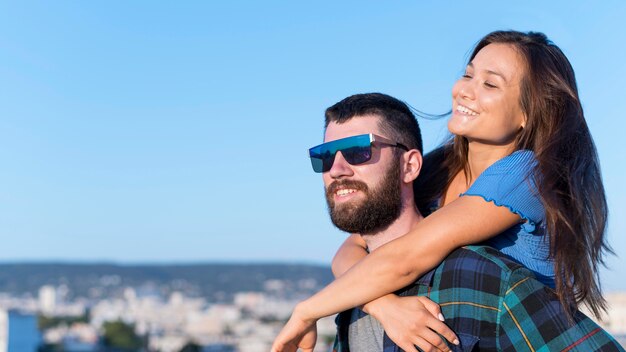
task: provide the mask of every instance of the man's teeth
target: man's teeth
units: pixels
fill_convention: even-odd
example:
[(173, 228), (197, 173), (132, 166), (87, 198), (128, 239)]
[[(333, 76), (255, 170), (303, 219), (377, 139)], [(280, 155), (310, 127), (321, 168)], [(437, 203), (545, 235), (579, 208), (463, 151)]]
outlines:
[(467, 114), (471, 116), (475, 116), (479, 114), (478, 113), (466, 107), (458, 104), (456, 110), (464, 114)]
[(336, 195), (341, 196), (343, 196), (352, 193), (356, 192), (356, 190), (352, 189), (341, 189), (336, 192)]

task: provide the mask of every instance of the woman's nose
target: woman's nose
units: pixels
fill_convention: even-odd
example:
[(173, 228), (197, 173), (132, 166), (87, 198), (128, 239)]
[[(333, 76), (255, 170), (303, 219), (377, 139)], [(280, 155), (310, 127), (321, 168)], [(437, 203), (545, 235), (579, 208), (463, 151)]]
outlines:
[(461, 98), (472, 100), (475, 98), (475, 91), (474, 82), (473, 80), (470, 80), (466, 81), (460, 81), (459, 84), (459, 94)]

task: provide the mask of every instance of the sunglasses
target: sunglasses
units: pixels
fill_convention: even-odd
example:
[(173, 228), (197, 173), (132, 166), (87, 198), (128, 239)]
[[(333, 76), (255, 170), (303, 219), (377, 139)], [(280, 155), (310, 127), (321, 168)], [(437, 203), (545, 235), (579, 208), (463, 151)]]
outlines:
[(331, 169), (337, 152), (341, 152), (344, 159), (351, 165), (358, 165), (366, 162), (370, 160), (372, 156), (372, 147), (375, 143), (379, 145), (385, 145), (394, 147), (398, 147), (407, 151), (409, 150), (405, 145), (394, 142), (381, 136), (369, 133), (371, 134), (366, 134), (358, 135), (336, 140), (318, 145), (309, 149), (309, 154), (313, 169), (317, 173), (327, 172)]

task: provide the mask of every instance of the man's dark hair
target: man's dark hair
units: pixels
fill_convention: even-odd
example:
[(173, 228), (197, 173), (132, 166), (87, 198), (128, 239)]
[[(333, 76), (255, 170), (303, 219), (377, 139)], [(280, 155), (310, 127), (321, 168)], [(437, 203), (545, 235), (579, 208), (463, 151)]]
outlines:
[(411, 149), (418, 149), (421, 154), (423, 150), (421, 134), (418, 123), (414, 115), (406, 103), (387, 95), (379, 93), (368, 93), (364, 94), (358, 94), (348, 97), (328, 108), (325, 113), (325, 129), (332, 122), (340, 124), (345, 122), (356, 116), (371, 115), (380, 116), (379, 127), (386, 137), (404, 145)]

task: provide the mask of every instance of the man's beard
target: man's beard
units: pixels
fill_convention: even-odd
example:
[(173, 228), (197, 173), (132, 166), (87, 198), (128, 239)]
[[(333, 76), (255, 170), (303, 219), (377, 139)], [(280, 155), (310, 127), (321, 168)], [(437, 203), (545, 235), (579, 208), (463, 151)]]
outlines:
[[(331, 220), (336, 227), (346, 232), (362, 234), (372, 234), (388, 227), (398, 218), (402, 210), (400, 171), (400, 159), (396, 157), (379, 184), (370, 190), (365, 182), (349, 180), (341, 180), (331, 183), (326, 191), (326, 198)], [(336, 205), (334, 201), (335, 192), (340, 186), (361, 191), (366, 195), (365, 199), (352, 204), (348, 203)]]

